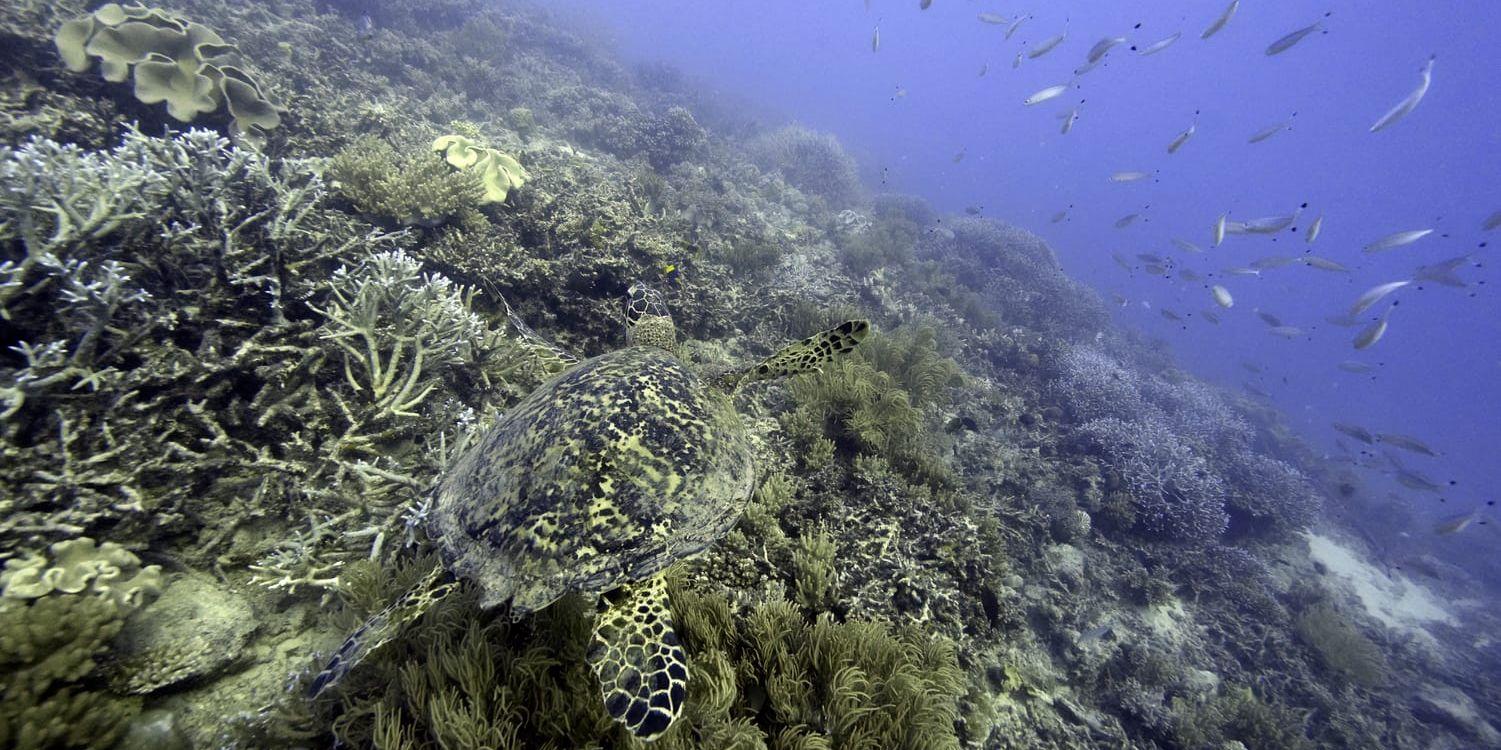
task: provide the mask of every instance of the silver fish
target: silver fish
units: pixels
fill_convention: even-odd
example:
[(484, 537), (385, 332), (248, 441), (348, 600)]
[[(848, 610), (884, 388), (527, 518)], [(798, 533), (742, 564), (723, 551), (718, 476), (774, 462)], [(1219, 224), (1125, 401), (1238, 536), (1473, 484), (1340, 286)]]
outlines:
[(1296, 326), (1289, 326), (1288, 325), (1272, 327), (1270, 330), (1273, 334), (1284, 338), (1291, 339), (1299, 337), (1305, 334), (1304, 330)]
[(1197, 122), (1196, 118), (1189, 128), (1177, 135), (1168, 145), (1167, 150), (1168, 154), (1174, 154), (1193, 137), (1196, 132)]
[(1218, 247), (1223, 243), (1227, 230), (1227, 222), (1228, 214), (1222, 214), (1215, 222), (1212, 235), (1213, 239), (1211, 247)]
[(1225, 27), (1234, 15), (1239, 5), (1239, 0), (1233, 0), (1223, 13), (1207, 28), (1201, 34), (1201, 39), (1207, 39), (1214, 35)]
[(1145, 56), (1154, 54), (1163, 50), (1175, 43), (1181, 36), (1182, 32), (1175, 32), (1175, 33), (1163, 39), (1153, 43), (1140, 50), (1139, 54)]
[(1339, 369), (1348, 372), (1356, 374), (1363, 374), (1371, 372), (1373, 368), (1370, 364), (1353, 360), (1345, 360), (1338, 364)]
[(1287, 266), (1299, 262), (1298, 258), (1287, 256), (1271, 256), (1263, 258), (1257, 259), (1251, 262), (1250, 267), (1260, 270), (1268, 270)]
[(1450, 517), (1435, 525), (1434, 529), (1435, 533), (1441, 536), (1446, 536), (1460, 533), (1480, 518), (1479, 509), (1465, 514)]
[(1110, 181), (1116, 183), (1129, 183), (1139, 181), (1145, 179), (1151, 175), (1147, 172), (1135, 171), (1122, 171), (1111, 174)]
[(988, 62), (982, 64), (977, 77), (983, 77), (987, 74), (988, 70)]
[(1013, 61), (1013, 69), (1019, 68), (1023, 58), (1023, 52), (1018, 52), (1015, 57)]
[(1036, 45), (1027, 52), (1028, 59), (1036, 59), (1048, 53), (1065, 41), (1066, 36), (1066, 32), (1044, 40)]
[(1267, 127), (1255, 133), (1248, 138), (1248, 143), (1258, 143), (1268, 139), (1285, 129), (1289, 128), (1293, 121), (1289, 119)]
[(1375, 438), (1381, 443), (1417, 454), (1433, 457), (1438, 455), (1435, 451), (1420, 440), (1408, 435), (1393, 433), (1376, 433)]
[(1320, 270), (1335, 272), (1350, 272), (1351, 269), (1337, 262), (1318, 256), (1310, 256), (1304, 256), (1299, 260), (1305, 265)]
[(1283, 321), (1277, 316), (1266, 311), (1256, 310), (1256, 316), (1269, 326), (1274, 328), (1284, 326)]
[(1038, 91), (1023, 101), (1024, 105), (1030, 106), (1054, 99), (1068, 91), (1070, 85), (1066, 84), (1051, 86)]
[(1467, 254), (1428, 265), (1419, 266), (1415, 271), (1413, 277), (1414, 281), (1429, 281), (1445, 286), (1460, 288), (1466, 287), (1467, 283), (1456, 274), (1455, 270), (1470, 261), (1471, 256)]
[(1203, 280), (1203, 277), (1198, 273), (1190, 269), (1185, 268), (1179, 270), (1179, 277), (1185, 281), (1192, 282), (1198, 282)]
[(1140, 215), (1139, 213), (1133, 213), (1122, 217), (1113, 224), (1115, 228), (1120, 229), (1128, 227), (1138, 219)]
[(1309, 226), (1305, 235), (1305, 242), (1310, 245), (1315, 241), (1321, 232), (1324, 217), (1321, 213)]
[(1232, 307), (1234, 303), (1231, 293), (1224, 287), (1220, 285), (1216, 285), (1211, 288), (1211, 292), (1214, 300), (1220, 307), (1228, 309)]
[(1414, 110), (1422, 100), (1431, 84), (1434, 56), (1430, 56), (1423, 66), (1420, 71), (1421, 81), (1413, 92), (1385, 114), (1369, 128), (1371, 133), (1377, 132), (1391, 125), (1404, 118)]
[(1374, 435), (1364, 428), (1357, 425), (1335, 421), (1330, 424), (1336, 430), (1361, 442), (1367, 444), (1374, 444), (1375, 440)]
[(1292, 225), (1297, 220), (1297, 214), (1280, 216), (1262, 217), (1242, 222), (1241, 233), (1252, 234), (1273, 234), (1281, 231)]
[(1129, 261), (1128, 261), (1118, 253), (1112, 252), (1112, 258), (1117, 265), (1128, 271), (1133, 270)]
[(1135, 256), (1143, 262), (1161, 264), (1166, 262), (1163, 258), (1155, 254), (1147, 253), (1140, 253)]
[(1220, 324), (1221, 319), (1217, 313), (1209, 309), (1200, 311), (1200, 317), (1208, 322), (1216, 325)]
[(1159, 312), (1161, 316), (1169, 320), (1177, 322), (1181, 322), (1183, 318), (1175, 312), (1168, 308), (1161, 308)]
[(878, 52), (880, 47), (880, 42), (879, 25), (876, 25), (873, 30), (871, 45), (872, 52)]
[(1115, 46), (1126, 42), (1128, 40), (1124, 37), (1105, 37), (1095, 44), (1091, 49), (1087, 56), (1087, 62), (1092, 63), (1097, 63)]
[(1355, 349), (1362, 350), (1369, 348), (1381, 340), (1388, 328), (1388, 320), (1390, 312), (1394, 308), (1388, 307), (1381, 317), (1357, 334), (1352, 343)]
[(1173, 238), (1172, 243), (1181, 250), (1192, 253), (1201, 253), (1202, 249), (1195, 244), (1191, 242), (1177, 238)]
[(1061, 134), (1066, 135), (1071, 131), (1079, 116), (1079, 107), (1076, 106), (1067, 112), (1059, 115), (1059, 117), (1062, 121), (1060, 128)]
[(1329, 323), (1338, 327), (1349, 328), (1355, 327), (1361, 324), (1359, 320), (1347, 314), (1333, 315), (1325, 317), (1325, 322)]
[(1257, 277), (1261, 276), (1261, 271), (1257, 269), (1245, 267), (1229, 267), (1224, 269), (1224, 273), (1239, 276), (1248, 276)]
[(1437, 493), (1442, 491), (1443, 487), (1420, 472), (1406, 469), (1398, 469), (1394, 475), (1397, 481), (1404, 486), (1416, 490)]
[(1358, 316), (1388, 295), (1412, 283), (1412, 280), (1400, 280), (1382, 284), (1368, 290), (1360, 296), (1351, 308), (1349, 314), (1352, 318)]
[(1364, 247), (1364, 252), (1371, 253), (1392, 249), (1413, 243), (1433, 233), (1434, 229), (1420, 229), (1395, 232), (1370, 243)]
[(1024, 21), (1028, 20), (1029, 16), (1024, 15), (1017, 18), (1007, 29), (1004, 36), (1004, 40), (1009, 40), (1019, 28)]
[(1322, 29), (1322, 19), (1310, 25), (1293, 31), (1278, 39), (1266, 48), (1265, 52), (1266, 56), (1274, 56), (1290, 49), (1311, 34)]
[(1066, 208), (1056, 213), (1051, 217), (1050, 222), (1055, 224), (1064, 220), (1067, 216), (1069, 209)]
[(1081, 76), (1091, 71), (1100, 64), (1101, 60), (1097, 60), (1092, 62), (1087, 62), (1074, 70), (1073, 72), (1075, 76)]
[(978, 14), (978, 20), (984, 23), (995, 25), (1005, 25), (1009, 20), (999, 14), (984, 12)]
[(1485, 219), (1482, 225), (1482, 231), (1491, 231), (1501, 227), (1501, 210), (1498, 210)]

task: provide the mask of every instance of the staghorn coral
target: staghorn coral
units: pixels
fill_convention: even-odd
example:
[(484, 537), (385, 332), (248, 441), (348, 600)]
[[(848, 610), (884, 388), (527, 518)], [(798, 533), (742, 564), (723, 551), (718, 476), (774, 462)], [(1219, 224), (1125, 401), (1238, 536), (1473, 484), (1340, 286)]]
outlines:
[(1229, 521), (1225, 506), (1225, 486), (1206, 461), (1185, 444), (1160, 420), (1151, 419), (1133, 422), (1107, 417), (1086, 422), (1077, 432), (1087, 444), (1099, 450), (1130, 491), (1135, 505), (1137, 522), (1147, 530), (1172, 540), (1201, 545), (1213, 543), (1225, 530)]
[(238, 49), (207, 27), (159, 9), (109, 3), (88, 14), (62, 24), (53, 40), (66, 66), (75, 73), (87, 72), (97, 57), (104, 80), (119, 83), (133, 77), (135, 96), (144, 104), (166, 103), (169, 115), (181, 122), (191, 122), (199, 115), (225, 107), (231, 119), (231, 132), (258, 141), (281, 123), (281, 115), (252, 76), (244, 68)]
[(1305, 527), (1317, 519), (1323, 501), (1305, 474), (1289, 463), (1258, 453), (1243, 451), (1223, 461), (1227, 483), (1227, 506), (1232, 516), (1231, 531), (1240, 534), (1267, 533), (1284, 533)]

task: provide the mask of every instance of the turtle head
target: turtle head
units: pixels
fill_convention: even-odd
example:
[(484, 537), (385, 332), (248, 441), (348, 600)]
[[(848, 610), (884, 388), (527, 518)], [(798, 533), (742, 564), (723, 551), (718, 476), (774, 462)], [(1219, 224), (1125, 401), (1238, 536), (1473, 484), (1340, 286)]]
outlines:
[(662, 295), (658, 291), (638, 282), (629, 288), (625, 309), (627, 345), (632, 346), (651, 346), (675, 353), (677, 341), (675, 326)]

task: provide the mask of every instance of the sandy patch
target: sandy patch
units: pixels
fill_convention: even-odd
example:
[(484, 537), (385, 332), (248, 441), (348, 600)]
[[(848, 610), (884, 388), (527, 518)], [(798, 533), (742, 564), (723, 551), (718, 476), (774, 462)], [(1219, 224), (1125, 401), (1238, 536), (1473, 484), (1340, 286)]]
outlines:
[(1430, 623), (1456, 624), (1455, 618), (1432, 592), (1402, 575), (1391, 576), (1364, 560), (1353, 551), (1329, 537), (1308, 533), (1306, 537), (1311, 558), (1325, 567), (1328, 572), (1327, 577), (1342, 583), (1370, 615), (1390, 628), (1424, 633), (1423, 625)]

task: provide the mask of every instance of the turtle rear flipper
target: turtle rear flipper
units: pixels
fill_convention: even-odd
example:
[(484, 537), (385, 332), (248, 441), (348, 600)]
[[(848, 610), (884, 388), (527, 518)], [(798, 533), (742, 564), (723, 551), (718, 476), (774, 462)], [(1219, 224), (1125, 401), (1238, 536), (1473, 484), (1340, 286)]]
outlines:
[(746, 383), (777, 378), (817, 370), (824, 364), (853, 350), (869, 333), (870, 325), (869, 320), (850, 320), (784, 347), (756, 365), (729, 376), (732, 385), (737, 387)]
[(395, 601), (368, 619), (347, 638), (335, 652), (325, 667), (313, 679), (308, 691), (309, 698), (316, 699), (338, 683), (367, 656), (398, 636), (406, 625), (417, 619), (433, 605), (457, 588), (458, 582), (448, 577), (444, 567), (438, 564), (420, 581)]
[(598, 617), (587, 658), (599, 682), (607, 712), (640, 740), (653, 741), (666, 732), (683, 709), (688, 675), (686, 654), (674, 630), (664, 576), (658, 576), (622, 587), (620, 598)]

